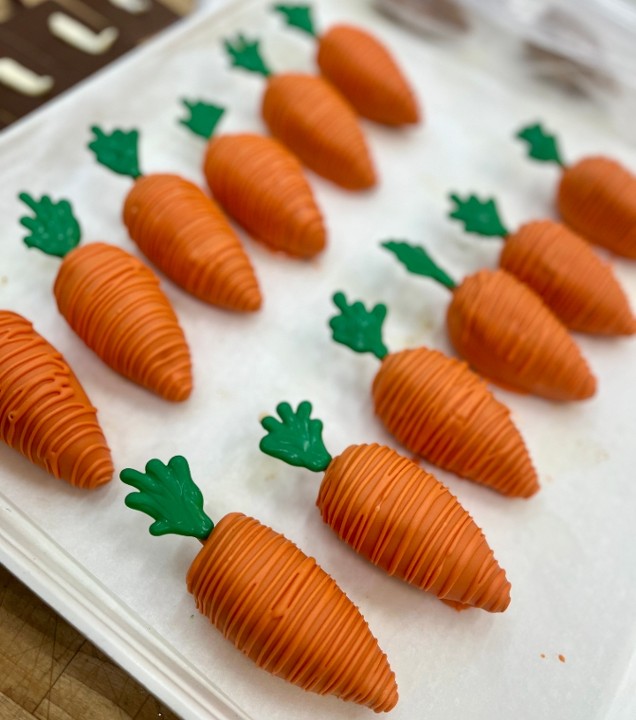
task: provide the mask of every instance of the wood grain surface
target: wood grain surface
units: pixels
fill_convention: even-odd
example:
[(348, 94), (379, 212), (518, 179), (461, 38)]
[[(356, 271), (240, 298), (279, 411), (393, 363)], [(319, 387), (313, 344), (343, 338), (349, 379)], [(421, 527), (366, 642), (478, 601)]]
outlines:
[(137, 682), (114, 663), (0, 565), (0, 720), (135, 720), (179, 720), (177, 716), (153, 697)]

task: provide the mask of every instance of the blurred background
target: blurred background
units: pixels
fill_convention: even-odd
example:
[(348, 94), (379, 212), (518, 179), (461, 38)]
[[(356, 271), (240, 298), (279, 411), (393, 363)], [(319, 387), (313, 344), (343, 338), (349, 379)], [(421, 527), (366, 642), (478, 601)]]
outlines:
[[(529, 75), (560, 87), (566, 92), (582, 95), (603, 108), (619, 133), (636, 143), (636, 9), (636, 0), (369, 0), (385, 15), (423, 35), (430, 42), (453, 44), (471, 64), (501, 73), (522, 63)], [(219, 5), (228, 0), (0, 0), (0, 128), (4, 128), (89, 76), (180, 18), (204, 6)]]

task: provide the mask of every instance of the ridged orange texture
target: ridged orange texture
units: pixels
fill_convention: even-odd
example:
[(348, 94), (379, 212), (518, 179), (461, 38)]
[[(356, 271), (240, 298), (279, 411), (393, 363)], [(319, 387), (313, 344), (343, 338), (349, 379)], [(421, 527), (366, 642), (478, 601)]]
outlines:
[(592, 243), (602, 246), (621, 256), (636, 260), (636, 177), (620, 164), (608, 158), (598, 156), (586, 158), (565, 169), (558, 188), (557, 203), (560, 214), (566, 223), (577, 233)]
[(96, 412), (74, 374), (60, 353), (35, 331), (29, 321), (14, 312), (0, 311), (0, 435), (3, 441), (55, 477), (62, 479), (76, 487), (92, 489), (109, 481), (113, 474), (111, 455), (96, 417)]
[(359, 114), (371, 120), (388, 125), (414, 124), (419, 122), (418, 105), (411, 87), (389, 51), (378, 39), (360, 28), (343, 24), (331, 26), (319, 39), (317, 62), (322, 73), (344, 96)]
[(296, 155), (304, 165), (323, 177), (346, 189), (359, 190), (370, 188), (376, 184), (376, 175), (366, 142), (356, 114), (350, 104), (322, 77), (299, 74), (282, 74), (269, 77), (263, 98), (262, 115), (271, 133)]
[(134, 382), (171, 401), (182, 401), (188, 398), (192, 389), (192, 375), (190, 353), (176, 316), (168, 300), (161, 290), (156, 275), (136, 258), (120, 248), (102, 243), (93, 243), (75, 249), (65, 257), (60, 267), (54, 287), (54, 292), (60, 312), (80, 338), (109, 366)]
[(507, 496), (528, 497), (537, 492), (539, 487), (536, 473), (521, 435), (511, 420), (509, 410), (494, 398), (484, 381), (469, 369), (466, 364), (434, 350), (419, 348), (390, 354), (385, 357), (373, 383), (373, 395), (375, 411), (387, 428), (405, 447), (441, 468), (489, 487)]
[(500, 267), (516, 277), (534, 290), (562, 322), (570, 329), (581, 332), (604, 335), (630, 335), (636, 333), (636, 320), (631, 311), (627, 298), (609, 265), (603, 261), (585, 241), (562, 224), (545, 220), (527, 223), (506, 238), (506, 242), (500, 256)]
[(578, 347), (564, 326), (532, 290), (504, 270), (483, 270), (466, 278), (455, 290), (447, 314), (447, 323), (450, 339), (456, 350), (482, 376), (508, 389), (535, 394), (548, 399), (565, 401), (582, 400), (590, 397), (596, 392), (596, 381)]
[(299, 162), (283, 145), (274, 139), (254, 134), (223, 135), (209, 142), (204, 162), (204, 173), (213, 196), (226, 212), (245, 228), (254, 238), (261, 241), (271, 248), (296, 257), (309, 258), (321, 252), (326, 245), (326, 233), (322, 217)]
[(317, 502), (324, 521), (346, 542), (362, 555), (387, 572), (443, 599), (493, 612), (503, 612), (510, 603), (510, 585), (480, 530), (471, 517), (444, 485), (409, 460), (387, 447), (374, 444), (351, 446), (331, 462), (324, 475)]
[(187, 577), (188, 590), (194, 595), (198, 609), (240, 650), (263, 669), (306, 690), (323, 695), (329, 694), (370, 707), (378, 713), (394, 708), (398, 698), (394, 674), (360, 612), (329, 575), (285, 537), (254, 519), (239, 513), (232, 513), (221, 519), (191, 565)]
[(127, 196), (124, 207), (124, 221), (131, 237), (150, 261), (179, 286), (205, 302), (228, 309), (245, 312), (255, 311), (261, 307), (261, 294), (252, 266), (238, 238), (217, 205), (195, 185), (176, 175), (154, 174), (139, 178)]

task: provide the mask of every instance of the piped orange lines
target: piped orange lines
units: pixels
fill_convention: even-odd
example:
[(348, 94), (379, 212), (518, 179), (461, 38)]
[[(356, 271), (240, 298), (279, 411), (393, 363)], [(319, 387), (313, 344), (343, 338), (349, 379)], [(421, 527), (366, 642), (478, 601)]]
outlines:
[(204, 172), (212, 194), (228, 214), (235, 219), (255, 238), (270, 247), (296, 257), (310, 258), (322, 251), (326, 243), (326, 233), (322, 217), (299, 162), (284, 146), (274, 139), (252, 134), (236, 134), (213, 138), (208, 145), (204, 162)]
[(227, 309), (248, 312), (260, 309), (261, 295), (252, 266), (238, 238), (215, 203), (193, 184), (175, 175), (153, 174), (138, 179), (127, 196), (124, 207), (124, 221), (132, 238), (150, 261), (177, 284), (201, 300)]
[(439, 597), (493, 612), (504, 612), (510, 601), (510, 585), (503, 570), (498, 565), (480, 529), (447, 488), (412, 462), (386, 447), (374, 444), (351, 446), (332, 461), (325, 472), (317, 502), (324, 521), (346, 542), (362, 555), (389, 573)]
[(6, 443), (52, 475), (80, 488), (94, 488), (107, 482), (112, 478), (113, 468), (110, 452), (96, 417), (96, 412), (78, 381), (62, 356), (43, 338), (35, 332), (30, 322), (17, 314), (7, 311), (0, 311), (0, 435)]
[(181, 401), (189, 397), (192, 387), (192, 375), (190, 353), (176, 316), (169, 302), (160, 289), (157, 277), (140, 261), (120, 248), (102, 243), (92, 243), (74, 250), (66, 256), (60, 267), (54, 288), (54, 292), (60, 312), (79, 336), (104, 362), (127, 378), (169, 400)]
[(388, 711), (394, 707), (398, 699), (395, 679), (386, 659), (357, 608), (320, 567), (283, 536), (253, 519), (239, 513), (232, 513), (222, 518), (191, 565), (187, 578), (188, 589), (194, 595), (198, 609), (239, 649), (260, 667), (305, 689), (320, 694), (329, 694), (370, 707), (377, 712)]
[(464, 363), (427, 348), (418, 348), (390, 354), (384, 359), (373, 383), (373, 396), (376, 413), (390, 432), (408, 449), (444, 469), (489, 487), (507, 496), (529, 497), (539, 490), (538, 480), (523, 439), (511, 419), (508, 408), (496, 400), (483, 380), (470, 370)]

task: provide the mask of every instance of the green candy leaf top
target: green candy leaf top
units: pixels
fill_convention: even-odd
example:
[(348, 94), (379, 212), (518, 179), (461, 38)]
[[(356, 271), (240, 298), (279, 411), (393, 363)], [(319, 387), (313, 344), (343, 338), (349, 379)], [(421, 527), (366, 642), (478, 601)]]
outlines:
[(554, 162), (563, 167), (565, 167), (561, 157), (556, 136), (546, 133), (541, 124), (537, 123), (523, 128), (515, 136), (528, 144), (528, 154), (530, 157), (543, 162)]
[(276, 409), (280, 419), (270, 416), (264, 418), (260, 423), (268, 434), (262, 438), (259, 446), (262, 452), (294, 466), (304, 467), (315, 472), (324, 471), (333, 459), (326, 449), (322, 439), (323, 424), (321, 420), (311, 418), (312, 406), (310, 402), (302, 401), (295, 412), (289, 403), (285, 402), (280, 403)]
[(176, 534), (195, 537), (204, 540), (209, 536), (215, 526), (203, 510), (203, 497), (198, 487), (192, 479), (187, 460), (181, 456), (175, 456), (166, 465), (157, 459), (152, 459), (146, 464), (145, 473), (129, 468), (122, 470), (120, 476), (121, 481), (136, 488), (139, 492), (132, 493), (126, 496), (125, 503), (128, 507), (145, 513), (156, 520), (148, 529), (152, 535)]
[(35, 217), (27, 216), (20, 218), (20, 223), (30, 232), (23, 240), (28, 247), (35, 247), (50, 255), (62, 258), (79, 244), (81, 237), (81, 229), (73, 213), (71, 205), (67, 200), (62, 200), (56, 203), (47, 195), (42, 196), (38, 202), (29, 193), (24, 192), (19, 194), (19, 199), (33, 211)]
[(248, 41), (241, 33), (233, 41), (227, 40), (224, 41), (224, 46), (231, 59), (232, 67), (240, 67), (249, 71), (263, 75), (264, 77), (268, 77), (273, 74), (263, 60), (260, 52), (259, 41)]
[(463, 200), (456, 194), (451, 194), (450, 198), (455, 203), (455, 209), (449, 213), (449, 217), (463, 222), (466, 231), (488, 237), (505, 237), (510, 233), (501, 222), (495, 201), (491, 198), (481, 202), (476, 195), (469, 195), (467, 199)]
[(339, 315), (332, 317), (329, 322), (332, 332), (333, 339), (359, 353), (371, 352), (381, 361), (389, 352), (382, 339), (382, 326), (388, 310), (384, 304), (378, 304), (370, 310), (366, 309), (362, 302), (357, 301), (349, 305), (343, 292), (337, 292), (333, 297), (333, 301), (340, 311)]
[(136, 129), (126, 132), (116, 128), (111, 134), (104, 133), (100, 127), (94, 125), (91, 129), (95, 137), (88, 145), (89, 149), (94, 153), (98, 162), (107, 167), (116, 173), (138, 179), (142, 174), (139, 168), (138, 153), (138, 145), (139, 133)]
[(409, 272), (427, 277), (430, 277), (451, 290), (455, 290), (456, 284), (445, 271), (436, 265), (422, 246), (414, 245), (400, 241), (387, 241), (382, 243), (382, 246), (394, 253), (400, 262), (405, 265)]
[(200, 101), (193, 101), (183, 100), (182, 103), (189, 112), (189, 117), (180, 119), (179, 122), (188, 128), (195, 134), (207, 139), (212, 136), (217, 125), (226, 110), (223, 107), (210, 104)]
[(295, 27), (314, 37), (317, 37), (312, 17), (311, 7), (307, 5), (286, 5), (281, 4), (275, 5), (273, 9), (283, 15), (287, 24), (291, 27)]

